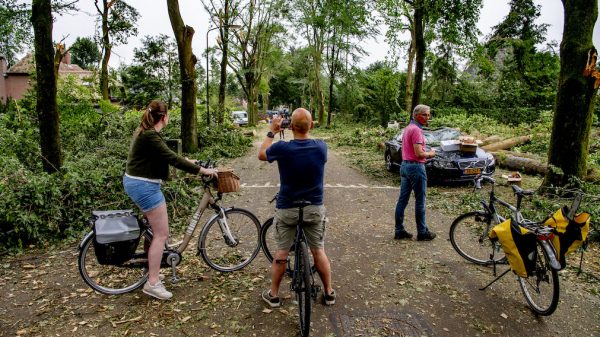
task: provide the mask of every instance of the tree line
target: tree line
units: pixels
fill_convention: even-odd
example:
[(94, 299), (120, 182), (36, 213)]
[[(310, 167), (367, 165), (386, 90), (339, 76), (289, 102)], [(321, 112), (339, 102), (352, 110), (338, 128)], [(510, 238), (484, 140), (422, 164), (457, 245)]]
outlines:
[[(185, 152), (194, 152), (197, 148), (198, 98), (205, 89), (208, 100), (212, 88), (217, 88), (217, 104), (212, 115), (207, 115), (207, 123), (222, 123), (227, 110), (226, 97), (241, 96), (248, 102), (249, 123), (253, 126), (271, 106), (307, 106), (320, 125), (330, 127), (333, 115), (385, 126), (390, 119), (408, 120), (413, 107), (422, 102), (440, 110), (458, 108), (474, 113), (493, 114), (510, 122), (535, 119), (538, 111), (554, 109), (555, 114), (548, 160), (550, 168), (545, 185), (564, 185), (586, 174), (589, 136), (598, 84), (597, 53), (592, 43), (592, 34), (598, 12), (598, 1), (563, 0), (565, 26), (559, 49), (551, 43), (544, 45), (547, 26), (535, 23), (541, 9), (530, 0), (509, 0), (510, 12), (481, 43), (477, 26), (482, 0), (200, 0), (211, 18), (211, 28), (218, 31), (218, 45), (203, 56), (212, 61), (205, 70), (191, 48), (195, 30), (182, 20), (178, 0), (166, 0), (173, 35), (148, 36), (142, 39), (142, 47), (135, 50), (134, 62), (111, 74), (108, 65), (113, 47), (138, 34), (136, 24), (140, 13), (124, 0), (94, 0), (99, 28), (95, 39), (80, 38), (69, 48), (81, 66), (97, 67), (99, 73), (98, 90), (104, 100), (109, 98), (111, 78), (118, 76), (125, 90), (121, 101), (138, 107), (155, 97), (182, 108), (181, 136)], [(52, 0), (34, 0), (30, 7), (13, 0), (0, 0), (0, 18), (7, 19), (0, 52), (11, 61), (33, 40), (38, 88), (36, 109), (40, 120), (41, 148), (45, 170), (53, 173), (61, 168), (59, 116), (55, 100), (58, 63), (68, 49), (52, 38), (53, 15), (74, 9), (78, 1)], [(383, 22), (386, 28), (385, 38), (392, 49), (388, 58), (362, 69), (356, 65), (367, 52), (362, 46), (363, 41), (378, 34)], [(209, 73), (216, 74), (205, 86), (199, 78)]]

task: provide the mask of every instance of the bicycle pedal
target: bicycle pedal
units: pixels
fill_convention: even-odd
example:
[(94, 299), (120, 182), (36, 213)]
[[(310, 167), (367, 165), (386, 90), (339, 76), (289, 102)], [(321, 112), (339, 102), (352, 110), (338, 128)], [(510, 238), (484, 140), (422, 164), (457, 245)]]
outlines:
[(316, 299), (318, 295), (322, 290), (321, 286), (316, 285), (312, 285), (311, 288), (311, 295), (313, 299)]

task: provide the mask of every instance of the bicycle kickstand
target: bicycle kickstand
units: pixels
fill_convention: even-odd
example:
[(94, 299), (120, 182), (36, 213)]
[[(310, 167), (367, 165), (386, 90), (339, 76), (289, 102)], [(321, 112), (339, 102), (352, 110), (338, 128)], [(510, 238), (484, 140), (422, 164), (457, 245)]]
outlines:
[(172, 272), (171, 281), (172, 283), (176, 283), (180, 281), (180, 278), (177, 277), (176, 268), (176, 267), (180, 261), (180, 256), (176, 254), (170, 254), (167, 258), (166, 260), (167, 264), (171, 266)]
[(511, 269), (509, 267), (508, 269), (498, 276), (488, 284), (485, 286), (481, 288), (478, 289), (480, 290), (484, 290), (490, 286), (501, 278), (508, 273)]

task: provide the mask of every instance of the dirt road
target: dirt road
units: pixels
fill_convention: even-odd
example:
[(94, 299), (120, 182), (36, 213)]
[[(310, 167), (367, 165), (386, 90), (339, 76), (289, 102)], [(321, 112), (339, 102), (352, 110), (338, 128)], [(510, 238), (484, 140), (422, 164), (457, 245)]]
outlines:
[[(491, 335), (514, 336), (600, 336), (600, 304), (599, 285), (577, 278), (572, 271), (560, 272), (561, 302), (552, 317), (536, 317), (527, 307), (514, 275), (510, 274), (485, 291), (477, 290), (493, 278), (491, 270), (467, 263), (454, 252), (448, 240), (448, 229), (453, 217), (428, 209), (428, 226), (439, 235), (433, 242), (393, 241), (393, 212), (399, 188), (369, 179), (346, 165), (344, 158), (330, 150), (326, 171), (325, 199), (329, 217), (326, 248), (331, 259), (338, 299), (335, 306), (314, 305), (312, 331), (313, 336), (470, 336)], [(194, 256), (195, 247), (191, 248), (178, 269), (185, 281), (167, 287), (174, 292), (174, 299), (165, 303), (153, 300), (139, 292), (113, 297), (93, 293), (81, 280), (77, 271), (77, 241), (47, 252), (32, 251), (0, 262), (0, 336), (297, 336), (297, 309), (291, 298), (285, 299), (283, 308), (268, 311), (260, 299), (260, 292), (269, 286), (269, 266), (262, 254), (243, 271), (230, 274), (221, 274), (208, 269), (200, 259)], [(271, 216), (273, 205), (268, 203), (277, 190), (278, 177), (276, 165), (257, 161), (254, 149), (249, 155), (230, 162), (244, 183), (241, 193), (226, 197), (222, 204), (250, 209), (263, 221)], [(415, 233), (413, 211), (408, 209), (407, 228)], [(290, 297), (287, 279), (283, 284), (282, 296)]]

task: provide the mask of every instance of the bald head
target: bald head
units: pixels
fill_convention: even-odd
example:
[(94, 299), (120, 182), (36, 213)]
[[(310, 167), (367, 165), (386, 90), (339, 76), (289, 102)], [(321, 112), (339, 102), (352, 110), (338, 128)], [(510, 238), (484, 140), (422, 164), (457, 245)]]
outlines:
[(291, 123), (295, 132), (302, 134), (306, 134), (312, 127), (312, 117), (309, 111), (303, 108), (297, 108), (292, 114)]

